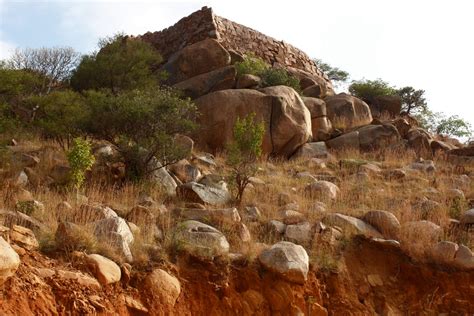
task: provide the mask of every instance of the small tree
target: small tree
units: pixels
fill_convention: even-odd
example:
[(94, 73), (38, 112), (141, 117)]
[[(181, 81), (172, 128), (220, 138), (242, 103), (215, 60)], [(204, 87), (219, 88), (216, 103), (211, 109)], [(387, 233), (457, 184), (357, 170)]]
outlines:
[(268, 68), (261, 73), (262, 82), (262, 86), (265, 87), (283, 85), (288, 86), (292, 88), (299, 93), (301, 92), (300, 83), (298, 79), (290, 74), (284, 69), (280, 68)]
[(264, 122), (259, 123), (255, 122), (255, 113), (251, 113), (246, 117), (242, 119), (238, 118), (234, 126), (234, 139), (229, 145), (227, 149), (227, 159), (228, 163), (232, 168), (231, 178), (236, 187), (237, 192), (235, 199), (240, 204), (243, 198), (244, 192), (247, 186), (250, 182), (250, 178), (257, 172), (256, 162), (262, 153), (262, 144), (265, 131)]
[(99, 41), (99, 51), (83, 57), (80, 64), (75, 71), (71, 79), (71, 84), (73, 88), (80, 91), (90, 89), (109, 89), (115, 94), (124, 90), (141, 89), (157, 85), (162, 74), (157, 71), (158, 66), (162, 61), (160, 54), (148, 43), (138, 39), (130, 38), (122, 34), (118, 34), (114, 36), (105, 38)]
[(47, 93), (51, 92), (55, 85), (69, 78), (73, 69), (77, 66), (80, 58), (80, 54), (70, 47), (57, 47), (49, 48), (43, 47), (34, 49), (33, 48), (17, 49), (7, 63), (12, 69), (33, 71), (43, 76), (43, 80), (41, 90), (42, 93)]
[(336, 67), (333, 67), (327, 63), (324, 62), (320, 59), (315, 59), (313, 60), (318, 68), (319, 69), (328, 76), (329, 79), (338, 83), (344, 83), (348, 81), (350, 76), (349, 77), (349, 73)]
[(47, 95), (31, 97), (25, 100), (25, 105), (29, 107), (35, 106), (38, 108), (35, 119), (34, 125), (40, 128), (40, 130), (44, 137), (52, 139), (58, 143), (63, 149), (67, 149), (70, 145), (73, 138), (82, 134), (85, 125), (89, 118), (89, 111), (86, 105), (84, 97), (78, 93), (68, 90), (63, 91), (56, 91)]
[(426, 100), (424, 97), (425, 90), (415, 90), (413, 87), (407, 86), (402, 88), (401, 88), (396, 91), (401, 100), (402, 106), (402, 112), (408, 115), (412, 114), (415, 112), (422, 112), (427, 110), (427, 105)]
[(470, 137), (472, 134), (472, 127), (469, 122), (466, 121), (456, 115), (452, 115), (454, 116), (444, 117), (439, 120), (436, 127), (436, 133), (450, 136), (461, 137)]
[(249, 74), (258, 76), (262, 74), (264, 71), (270, 67), (265, 61), (260, 58), (250, 55), (245, 57), (243, 61), (235, 63), (236, 70), (238, 76), (245, 74)]
[(100, 139), (105, 139), (117, 146), (125, 160), (127, 176), (130, 180), (140, 178), (161, 167), (150, 167), (155, 157), (160, 162), (162, 167), (182, 159), (184, 154), (183, 149), (175, 144), (173, 138), (175, 134), (187, 134), (195, 128), (196, 106), (188, 99), (182, 99), (179, 93), (173, 90), (157, 87), (153, 89), (127, 91), (115, 95), (100, 91), (87, 91), (86, 97), (91, 117), (86, 128), (88, 133)]
[(75, 138), (73, 141), (72, 148), (67, 154), (68, 161), (71, 169), (70, 174), (70, 180), (72, 185), (77, 189), (81, 187), (85, 179), (85, 171), (90, 170), (95, 161), (95, 157), (92, 155), (90, 142), (81, 138)]
[(395, 88), (391, 86), (386, 82), (381, 79), (377, 79), (375, 80), (365, 80), (353, 81), (349, 87), (349, 92), (353, 95), (357, 97), (370, 104), (373, 104), (377, 96), (387, 96), (396, 95), (397, 92)]

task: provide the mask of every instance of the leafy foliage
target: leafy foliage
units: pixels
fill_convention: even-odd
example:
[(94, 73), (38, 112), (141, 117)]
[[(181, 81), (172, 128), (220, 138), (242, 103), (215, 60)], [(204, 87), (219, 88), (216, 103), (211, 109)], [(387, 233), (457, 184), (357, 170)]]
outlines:
[(290, 74), (284, 69), (280, 68), (275, 68), (271, 67), (264, 61), (260, 58), (253, 56), (248, 56), (241, 62), (237, 62), (235, 65), (238, 75), (248, 74), (255, 75), (261, 77), (262, 81), (262, 86), (265, 87), (283, 85), (291, 87), (297, 91), (297, 92), (301, 92), (299, 80)]
[(350, 79), (349, 78), (349, 73), (336, 67), (333, 67), (329, 64), (324, 62), (320, 59), (314, 59), (314, 61), (317, 67), (323, 72), (327, 75), (330, 80), (340, 82), (345, 82)]
[(160, 54), (149, 44), (143, 41), (136, 39), (131, 39), (122, 34), (118, 34), (114, 36), (106, 38), (99, 41), (99, 51), (83, 57), (80, 64), (75, 71), (71, 79), (71, 84), (73, 88), (79, 91), (90, 89), (110, 89), (113, 93), (117, 93), (121, 91), (139, 88), (144, 88), (157, 85), (162, 74), (158, 73), (156, 69), (162, 60)]
[(140, 178), (150, 171), (148, 167), (155, 156), (164, 166), (183, 158), (183, 154), (173, 142), (173, 135), (178, 134), (187, 134), (195, 128), (196, 107), (189, 99), (181, 99), (179, 93), (173, 90), (162, 88), (156, 88), (147, 90), (136, 90), (124, 92), (115, 95), (100, 91), (87, 91), (86, 96), (92, 119), (86, 128), (88, 132), (98, 138), (107, 140), (118, 146), (124, 156), (127, 167), (127, 173), (130, 178)]
[(447, 117), (444, 113), (438, 112), (433, 112), (427, 108), (417, 112), (414, 116), (422, 127), (431, 132), (434, 133), (457, 137), (468, 137), (473, 135), (472, 127), (470, 123), (456, 115), (454, 115)]
[(246, 57), (243, 61), (235, 63), (236, 70), (238, 76), (245, 74), (249, 74), (258, 76), (261, 75), (264, 71), (270, 67), (266, 62), (261, 59), (257, 57), (251, 55)]
[(421, 113), (427, 110), (427, 105), (426, 100), (424, 97), (425, 90), (415, 90), (413, 87), (407, 86), (397, 90), (397, 95), (401, 98), (402, 108), (402, 112), (409, 114), (413, 114), (413, 112), (417, 112)]
[(374, 80), (365, 80), (353, 81), (349, 87), (349, 92), (353, 95), (363, 100), (368, 103), (373, 103), (376, 97), (381, 96), (385, 96), (396, 95), (397, 93), (396, 89), (381, 79)]
[(268, 68), (261, 74), (262, 82), (262, 86), (266, 87), (270, 86), (274, 86), (283, 85), (291, 87), (300, 94), (301, 91), (300, 84), (298, 79), (288, 73), (285, 69), (277, 68)]
[(46, 138), (50, 138), (56, 141), (65, 149), (69, 146), (73, 138), (83, 133), (84, 126), (90, 118), (88, 109), (86, 105), (86, 101), (83, 96), (78, 93), (69, 90), (53, 92), (47, 95), (31, 97), (24, 102), (30, 104), (38, 107), (38, 111), (34, 125), (39, 127), (42, 133)]
[(60, 83), (70, 78), (72, 71), (77, 65), (79, 61), (80, 54), (70, 47), (57, 47), (49, 48), (43, 47), (41, 48), (31, 48), (17, 49), (7, 63), (11, 69), (24, 70), (41, 75), (42, 79), (41, 88), (41, 93), (50, 93), (55, 87), (59, 87)]
[(91, 168), (95, 161), (95, 159), (91, 151), (91, 146), (89, 142), (81, 138), (74, 138), (71, 150), (67, 154), (68, 161), (71, 169), (70, 178), (71, 183), (77, 188), (81, 187), (85, 179), (85, 172)]
[(255, 163), (262, 154), (262, 148), (263, 138), (265, 131), (264, 122), (259, 123), (255, 122), (255, 112), (242, 119), (238, 118), (237, 119), (234, 126), (234, 140), (229, 145), (227, 149), (228, 156), (227, 157), (228, 164), (233, 168), (231, 179), (235, 185), (237, 190), (236, 199), (239, 204), (241, 203), (245, 189), (250, 182), (250, 178), (256, 174), (257, 168)]

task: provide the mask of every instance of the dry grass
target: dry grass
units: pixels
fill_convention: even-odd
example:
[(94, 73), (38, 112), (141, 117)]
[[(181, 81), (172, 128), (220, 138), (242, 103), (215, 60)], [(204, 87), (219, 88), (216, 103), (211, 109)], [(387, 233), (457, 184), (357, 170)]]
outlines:
[[(243, 253), (250, 261), (254, 259), (261, 248), (260, 243), (272, 244), (282, 238), (269, 233), (265, 223), (273, 219), (281, 219), (281, 211), (291, 208), (302, 213), (309, 222), (314, 224), (322, 219), (327, 213), (336, 212), (358, 217), (370, 210), (384, 210), (393, 213), (401, 223), (423, 219), (429, 220), (443, 227), (445, 231), (445, 239), (464, 243), (473, 248), (473, 244), (465, 234), (451, 233), (449, 229), (449, 219), (457, 216), (468, 208), (465, 200), (451, 199), (449, 191), (454, 188), (461, 189), (467, 197), (474, 197), (474, 180), (469, 184), (463, 184), (456, 173), (457, 169), (441, 158), (435, 159), (437, 170), (433, 176), (419, 172), (408, 172), (406, 178), (399, 180), (389, 180), (385, 174), (391, 170), (405, 167), (416, 160), (415, 152), (396, 149), (364, 153), (349, 150), (332, 153), (334, 157), (326, 163), (327, 167), (323, 168), (306, 159), (286, 161), (263, 161), (259, 163), (260, 170), (257, 177), (265, 182), (265, 185), (256, 185), (244, 194), (243, 206), (257, 206), (262, 213), (262, 217), (257, 223), (246, 223), (253, 240), (246, 244), (241, 242), (238, 226), (227, 223), (209, 222), (224, 233), (230, 242), (232, 252)], [(165, 203), (169, 212), (162, 214), (156, 211), (157, 225), (163, 234), (158, 240), (141, 234), (135, 236), (132, 252), (136, 260), (136, 264), (145, 266), (152, 261), (167, 261), (173, 259), (173, 229), (179, 220), (173, 217), (171, 210), (177, 205), (183, 205), (182, 201), (175, 199), (168, 199), (156, 188), (147, 183), (127, 184), (116, 186), (96, 183), (92, 174), (92, 180), (87, 183), (81, 193), (88, 198), (89, 203), (97, 203), (111, 207), (121, 216), (125, 216), (137, 203), (141, 193), (145, 192), (159, 204)], [(36, 199), (44, 204), (46, 210), (41, 214), (34, 214), (48, 227), (39, 237), (44, 249), (54, 249), (54, 233), (63, 212), (73, 212), (79, 205), (77, 193), (66, 189), (42, 185), (28, 188)], [(304, 187), (313, 181), (310, 177), (296, 177), (299, 172), (309, 172), (312, 176), (331, 177), (340, 189), (339, 197), (334, 201), (317, 199), (304, 194)], [(46, 179), (52, 167), (65, 159), (64, 153), (55, 145), (37, 140), (28, 144), (42, 161), (35, 170), (41, 178)], [(330, 270), (337, 266), (337, 253), (342, 250), (323, 246), (313, 243), (309, 250), (313, 263)], [(99, 243), (94, 239), (83, 243), (91, 245), (85, 251), (105, 253), (110, 257), (115, 257), (109, 245)], [(361, 171), (361, 166), (368, 163), (376, 164), (382, 169), (382, 173), (372, 173), (362, 179), (356, 175)], [(218, 166), (213, 172), (224, 175), (228, 172), (225, 163), (225, 156), (220, 154), (215, 158)], [(423, 210), (420, 206), (425, 197), (439, 204), (435, 210)], [(325, 202), (326, 212), (315, 211), (313, 206), (318, 202)], [(71, 210), (58, 209), (58, 204), (66, 201), (72, 206)], [(5, 181), (0, 188), (1, 197), (7, 196), (8, 188)], [(0, 201), (0, 208), (12, 208), (3, 197)], [(6, 171), (16, 170), (16, 165), (3, 165)], [(474, 170), (471, 166), (463, 171), (473, 176)], [(429, 193), (428, 189), (436, 189), (438, 193)], [(348, 237), (342, 236), (342, 245)], [(94, 237), (90, 233), (85, 239)]]

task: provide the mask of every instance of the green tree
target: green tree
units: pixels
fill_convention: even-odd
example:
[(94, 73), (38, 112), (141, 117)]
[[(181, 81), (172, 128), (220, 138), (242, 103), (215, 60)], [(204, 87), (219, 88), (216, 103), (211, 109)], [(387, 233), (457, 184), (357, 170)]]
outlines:
[(402, 105), (402, 112), (408, 115), (412, 114), (415, 112), (422, 113), (427, 110), (427, 105), (426, 100), (424, 96), (425, 90), (415, 90), (413, 87), (407, 86), (396, 90), (397, 95), (400, 97)]
[(461, 137), (470, 137), (472, 134), (472, 127), (469, 122), (466, 121), (456, 115), (447, 117), (443, 117), (437, 122), (436, 129), (436, 133), (450, 136)]
[(327, 75), (330, 80), (335, 81), (339, 83), (343, 83), (348, 81), (350, 76), (348, 72), (340, 69), (336, 67), (333, 67), (329, 64), (324, 62), (320, 59), (316, 59), (312, 60), (314, 61), (316, 65), (321, 71)]
[(256, 174), (257, 168), (256, 163), (262, 153), (262, 144), (265, 131), (264, 122), (257, 123), (255, 120), (255, 112), (242, 119), (237, 118), (233, 130), (234, 134), (234, 138), (227, 148), (227, 162), (232, 168), (231, 180), (236, 187), (236, 201), (240, 204), (242, 201), (245, 190), (247, 186), (250, 182), (250, 178)]
[(90, 89), (110, 89), (113, 93), (117, 93), (121, 91), (139, 88), (140, 89), (158, 85), (160, 78), (162, 78), (162, 74), (158, 72), (157, 67), (162, 61), (160, 54), (148, 43), (138, 39), (130, 38), (122, 34), (118, 34), (114, 36), (105, 38), (99, 41), (99, 51), (83, 57), (77, 69), (75, 70), (71, 79), (71, 84), (73, 88), (79, 91)]
[(130, 179), (141, 178), (159, 167), (150, 167), (155, 158), (159, 160), (163, 167), (183, 158), (183, 152), (174, 142), (172, 137), (176, 134), (187, 134), (195, 128), (196, 106), (188, 99), (181, 99), (179, 93), (170, 89), (157, 87), (153, 89), (128, 91), (117, 94), (112, 94), (101, 91), (86, 91), (86, 96), (91, 118), (86, 129), (88, 133), (100, 139), (108, 140), (119, 148), (125, 160), (127, 174)]
[(28, 107), (36, 106), (38, 108), (35, 120), (33, 124), (39, 128), (44, 137), (49, 138), (54, 140), (65, 149), (69, 147), (73, 138), (83, 134), (84, 127), (90, 118), (89, 111), (84, 98), (81, 94), (68, 90), (63, 91), (56, 91), (47, 95), (31, 97), (25, 100), (25, 104), (32, 104)]
[(81, 138), (75, 138), (72, 143), (72, 148), (67, 154), (67, 158), (71, 169), (70, 172), (70, 180), (72, 185), (77, 189), (81, 187), (85, 179), (85, 172), (91, 169), (95, 161), (95, 158), (92, 153), (91, 149), (91, 145), (88, 141)]
[(353, 95), (357, 97), (370, 104), (373, 104), (377, 96), (385, 96), (396, 95), (397, 93), (396, 89), (381, 79), (371, 80), (367, 80), (363, 80), (353, 81), (349, 87), (349, 92)]

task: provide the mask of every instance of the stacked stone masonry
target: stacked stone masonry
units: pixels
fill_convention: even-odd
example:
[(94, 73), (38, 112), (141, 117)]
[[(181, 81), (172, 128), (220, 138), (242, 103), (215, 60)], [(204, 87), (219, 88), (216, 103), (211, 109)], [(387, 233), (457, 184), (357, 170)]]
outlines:
[(261, 58), (272, 65), (281, 65), (288, 66), (300, 69), (324, 78), (330, 80), (315, 65), (309, 57), (304, 52), (285, 42), (276, 40), (257, 31), (224, 18), (214, 15), (211, 8), (203, 7), (203, 8), (180, 20), (176, 24), (161, 31), (155, 32), (149, 32), (141, 36), (142, 39), (151, 43), (158, 50), (166, 60), (174, 53), (188, 45), (201, 41), (207, 38), (213, 38), (219, 41), (226, 49), (235, 51), (242, 54), (246, 54), (251, 53)]

